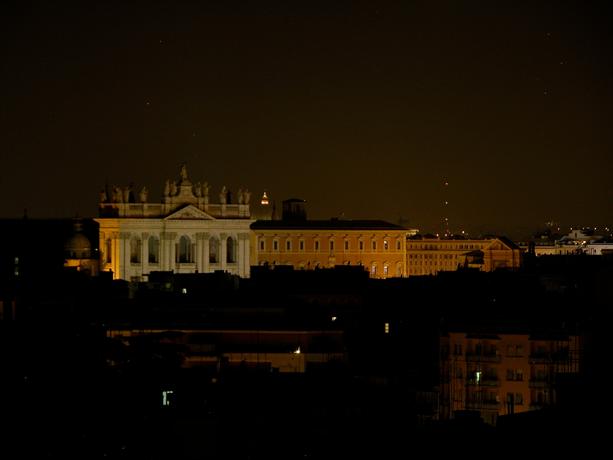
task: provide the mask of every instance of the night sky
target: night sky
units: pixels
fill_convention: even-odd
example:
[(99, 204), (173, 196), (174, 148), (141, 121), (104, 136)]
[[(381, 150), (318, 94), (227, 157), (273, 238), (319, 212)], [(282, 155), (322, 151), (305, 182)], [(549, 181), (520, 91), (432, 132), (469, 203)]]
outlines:
[(98, 192), (107, 184), (148, 185), (151, 201), (159, 201), (165, 179), (176, 178), (180, 163), (186, 161), (192, 180), (208, 180), (215, 197), (223, 184), (232, 190), (248, 187), (256, 197), (265, 189), (277, 201), (294, 197), (307, 199), (309, 218), (380, 218), (434, 232), (442, 230), (441, 219), (447, 215), (453, 231), (505, 233), (515, 238), (534, 231), (553, 220), (563, 226), (600, 226), (613, 224), (613, 14), (606, 2), (582, 1), (329, 1), (104, 1), (76, 2), (20, 0), (0, 5), (0, 217), (50, 217), (97, 216)]

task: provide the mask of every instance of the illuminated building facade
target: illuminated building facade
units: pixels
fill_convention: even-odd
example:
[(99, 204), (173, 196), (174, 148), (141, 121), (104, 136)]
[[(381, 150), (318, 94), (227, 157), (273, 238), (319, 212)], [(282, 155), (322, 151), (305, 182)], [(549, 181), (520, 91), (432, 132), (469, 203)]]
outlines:
[(407, 240), (406, 263), (408, 276), (421, 275), (433, 275), (441, 271), (454, 271), (461, 267), (474, 268), (488, 272), (499, 268), (516, 269), (520, 267), (521, 259), (521, 249), (508, 239), (500, 237), (481, 239), (444, 239), (415, 236)]
[(363, 266), (369, 273), (372, 278), (406, 277), (405, 253), (407, 236), (416, 234), (418, 230), (412, 230), (380, 220), (345, 220), (341, 219), (319, 220), (307, 220), (304, 200), (298, 199), (284, 200), (281, 220), (259, 220), (252, 224), (253, 238), (253, 259), (257, 265), (277, 266), (278, 265), (291, 266), (295, 269), (302, 270), (321, 268), (329, 268), (339, 265)]
[(102, 271), (113, 271), (113, 278), (133, 281), (143, 281), (151, 271), (172, 271), (176, 273), (204, 273), (222, 270), (244, 277), (249, 277), (250, 233), (250, 192), (239, 190), (235, 198), (224, 186), (218, 194), (219, 202), (210, 199), (208, 182), (192, 184), (188, 177), (186, 166), (182, 165), (178, 181), (166, 181), (162, 203), (149, 203), (147, 189), (143, 188), (136, 197), (130, 188), (113, 187), (112, 193), (101, 191), (99, 210), (100, 217), (96, 220), (100, 226), (99, 235)]
[[(300, 206), (296, 206), (298, 200), (289, 200), (284, 203), (284, 216), (283, 220), (257, 221), (252, 226), (254, 240), (253, 251), (257, 265), (289, 265), (297, 269), (329, 268), (338, 265), (346, 265), (363, 266), (373, 278), (406, 277), (405, 254), (406, 237), (416, 232), (391, 223), (375, 220), (308, 220)], [(290, 213), (286, 211), (291, 205)]]
[(574, 335), (538, 336), (527, 334), (471, 334), (463, 332), (451, 332), (440, 339), (441, 359), (440, 363), (441, 379), (441, 419), (453, 418), (457, 411), (478, 411), (486, 423), (496, 424), (497, 416), (550, 407), (556, 403), (556, 383), (559, 378), (578, 373), (581, 342), (579, 336)]

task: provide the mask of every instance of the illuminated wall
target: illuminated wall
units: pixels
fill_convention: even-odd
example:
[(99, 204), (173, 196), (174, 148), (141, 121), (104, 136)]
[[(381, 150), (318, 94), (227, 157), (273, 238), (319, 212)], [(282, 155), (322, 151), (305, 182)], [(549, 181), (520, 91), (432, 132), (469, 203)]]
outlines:
[(258, 265), (290, 265), (299, 270), (334, 267), (336, 265), (360, 265), (369, 271), (371, 277), (375, 278), (406, 277), (406, 237), (413, 231), (389, 224), (376, 221), (378, 228), (366, 221), (358, 222), (346, 221), (343, 229), (343, 221), (305, 221), (302, 225), (298, 224), (290, 228), (284, 227), (283, 221), (271, 221), (267, 222), (257, 222), (252, 225), (253, 235), (253, 256)]
[(461, 239), (456, 240), (432, 238), (424, 238), (422, 239), (408, 239), (407, 244), (407, 265), (408, 275), (428, 275), (435, 274), (440, 271), (454, 271), (462, 267), (476, 268), (482, 271), (492, 271), (498, 268), (516, 269), (520, 267), (521, 261), (521, 249), (508, 240), (496, 238), (467, 240)]
[(209, 197), (209, 187), (206, 182), (193, 184), (187, 176), (186, 166), (182, 166), (179, 181), (167, 181), (161, 203), (148, 203), (146, 189), (141, 190), (138, 202), (134, 200), (132, 192), (127, 188), (114, 187), (112, 197), (108, 197), (105, 192), (101, 192), (100, 217), (96, 220), (100, 225), (99, 237), (101, 265), (103, 271), (112, 271), (114, 279), (122, 279), (130, 281), (143, 281), (151, 271), (172, 271), (176, 273), (205, 273), (222, 270), (244, 277), (249, 277), (250, 257), (250, 225), (253, 221), (250, 217), (250, 192), (239, 190), (234, 198), (224, 185), (217, 196), (218, 202)]

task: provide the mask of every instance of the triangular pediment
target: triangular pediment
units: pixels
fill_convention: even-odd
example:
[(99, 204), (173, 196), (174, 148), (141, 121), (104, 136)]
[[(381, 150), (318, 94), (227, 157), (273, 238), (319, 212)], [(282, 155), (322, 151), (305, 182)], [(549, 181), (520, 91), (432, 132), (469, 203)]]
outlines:
[(205, 212), (192, 205), (188, 205), (180, 209), (167, 216), (164, 220), (214, 220), (214, 218)]
[(487, 249), (492, 250), (506, 250), (510, 248), (502, 242), (498, 239), (497, 239), (493, 241)]

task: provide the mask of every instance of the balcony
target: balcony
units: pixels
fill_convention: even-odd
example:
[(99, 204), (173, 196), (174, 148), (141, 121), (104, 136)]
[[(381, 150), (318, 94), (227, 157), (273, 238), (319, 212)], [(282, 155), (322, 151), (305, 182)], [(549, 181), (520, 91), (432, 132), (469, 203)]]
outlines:
[(467, 381), (467, 385), (474, 386), (499, 386), (500, 382), (497, 376), (482, 376), (480, 379), (472, 378)]

